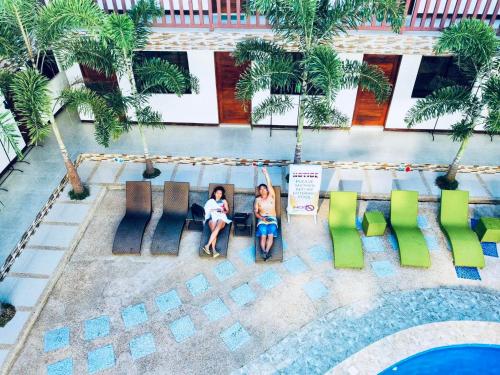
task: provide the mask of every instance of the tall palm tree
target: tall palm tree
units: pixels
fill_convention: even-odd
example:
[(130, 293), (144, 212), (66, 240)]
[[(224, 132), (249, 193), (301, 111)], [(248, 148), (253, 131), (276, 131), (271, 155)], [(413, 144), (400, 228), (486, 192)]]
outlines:
[[(136, 53), (144, 48), (147, 42), (153, 17), (162, 15), (154, 0), (138, 0), (127, 14), (112, 14), (105, 16), (101, 29), (94, 35), (86, 34), (68, 43), (60, 57), (66, 66), (78, 63), (103, 73), (107, 76), (115, 75), (128, 81), (131, 90), (125, 90), (120, 88), (106, 92), (96, 89), (72, 88), (63, 92), (62, 99), (68, 105), (93, 114), (96, 120), (96, 128), (101, 131), (96, 139), (101, 144), (107, 147), (110, 137), (116, 137), (131, 129), (134, 122), (127, 114), (132, 113), (138, 128), (144, 150), (146, 168), (143, 174), (144, 178), (154, 178), (161, 173), (155, 168), (150, 157), (148, 145), (144, 133), (144, 126), (161, 127), (161, 115), (147, 104), (151, 89), (167, 90), (180, 96), (190, 89), (198, 93), (198, 80), (167, 61), (157, 58), (142, 61)], [(103, 108), (99, 103), (108, 103), (105, 109), (114, 111), (113, 124), (109, 123), (107, 115), (99, 112)]]
[[(11, 92), (15, 109), (21, 117), (21, 122), (28, 128), (31, 144), (37, 144), (43, 141), (52, 130), (56, 138), (67, 172), (72, 188), (71, 196), (77, 199), (82, 199), (88, 195), (88, 191), (83, 185), (75, 167), (69, 156), (53, 114), (50, 97), (49, 82), (40, 72), (48, 51), (53, 49), (56, 44), (64, 45), (60, 40), (69, 39), (83, 28), (91, 30), (100, 22), (100, 10), (92, 0), (52, 0), (47, 6), (36, 0), (3, 0), (0, 4), (0, 58), (7, 60), (10, 64), (9, 72), (2, 74), (3, 78), (10, 75), (7, 89)], [(60, 16), (55, 19), (54, 14)]]
[[(279, 92), (290, 92), (299, 95), (297, 130), (297, 137), (294, 156), (294, 163), (301, 163), (302, 151), (303, 130), (305, 122), (317, 129), (325, 125), (346, 126), (349, 118), (334, 107), (335, 97), (341, 89), (360, 86), (364, 90), (373, 92), (378, 102), (382, 102), (390, 95), (391, 86), (380, 68), (356, 61), (341, 61), (332, 45), (332, 38), (354, 29), (370, 20), (374, 16), (391, 24), (394, 31), (399, 31), (403, 21), (404, 3), (398, 0), (347, 0), (333, 2), (329, 0), (249, 0), (249, 10), (265, 15), (280, 41), (296, 45), (301, 56), (299, 60), (293, 59), (281, 45), (261, 39), (253, 39), (239, 42), (233, 54), (237, 64), (251, 63), (241, 76), (236, 88), (236, 97), (242, 101), (251, 100), (258, 91), (267, 90), (272, 86)], [(283, 94), (272, 94), (252, 110), (252, 122), (255, 123), (273, 114), (282, 114), (294, 107), (291, 98)]]
[(22, 157), (22, 153), (18, 143), (20, 136), (16, 126), (11, 119), (8, 112), (0, 112), (0, 141), (10, 149), (14, 150), (14, 151), (18, 157)]
[(446, 114), (458, 113), (462, 115), (460, 120), (451, 126), (451, 137), (453, 141), (460, 142), (460, 146), (446, 174), (437, 178), (435, 183), (442, 189), (455, 189), (459, 186), (456, 180), (459, 164), (474, 130), (481, 125), (491, 135), (500, 133), (500, 44), (492, 27), (479, 20), (473, 19), (463, 21), (444, 30), (435, 47), (436, 54), (451, 53), (460, 69), (473, 83), (472, 87), (458, 84), (450, 85), (436, 89), (429, 96), (418, 100), (414, 107), (410, 109), (405, 118), (407, 125), (411, 127), (421, 122)]

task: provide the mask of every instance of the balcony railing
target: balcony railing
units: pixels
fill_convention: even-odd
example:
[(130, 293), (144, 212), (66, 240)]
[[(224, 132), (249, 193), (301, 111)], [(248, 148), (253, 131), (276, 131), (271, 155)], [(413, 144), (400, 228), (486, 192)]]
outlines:
[[(258, 14), (250, 14), (246, 12), (246, 6), (247, 0), (156, 0), (163, 11), (163, 16), (156, 19), (154, 23), (155, 27), (180, 28), (206, 28), (210, 30), (221, 29), (262, 29), (270, 28), (265, 18)], [(467, 18), (475, 18), (480, 19), (498, 30), (500, 26), (499, 10), (500, 6), (500, 0), (406, 0), (406, 21), (402, 31), (439, 31), (458, 21)], [(136, 0), (96, 0), (105, 11), (122, 13), (132, 7)], [(375, 19), (359, 28), (366, 30), (388, 30), (391, 28), (384, 22), (379, 22)]]

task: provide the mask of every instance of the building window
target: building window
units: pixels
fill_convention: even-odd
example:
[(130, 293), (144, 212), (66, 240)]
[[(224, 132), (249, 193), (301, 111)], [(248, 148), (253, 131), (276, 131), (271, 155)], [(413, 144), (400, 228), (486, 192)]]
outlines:
[(443, 87), (453, 85), (460, 85), (470, 87), (472, 87), (473, 81), (468, 77), (466, 77), (451, 57), (423, 56), (420, 64), (412, 94), (412, 98), (424, 98), (436, 90)]
[(115, 74), (109, 77), (108, 77), (103, 73), (83, 65), (80, 65), (80, 67), (84, 83), (87, 88), (93, 91), (97, 92), (101, 94), (105, 94), (113, 91), (118, 88), (118, 82)]
[(53, 52), (51, 50), (47, 50), (43, 58), (39, 59), (37, 68), (43, 75), (49, 79), (51, 79), (55, 77), (59, 72), (58, 66)]
[[(189, 74), (189, 66), (188, 61), (187, 52), (177, 52), (155, 51), (140, 51), (136, 53), (134, 59), (134, 63), (140, 63), (140, 62), (148, 59), (159, 58), (179, 67), (181, 70), (187, 74)], [(174, 92), (158, 87), (151, 87), (145, 92), (152, 94), (171, 94)], [(136, 77), (136, 84), (139, 91), (142, 91), (142, 83)], [(193, 92), (189, 86), (183, 94), (190, 94)]]

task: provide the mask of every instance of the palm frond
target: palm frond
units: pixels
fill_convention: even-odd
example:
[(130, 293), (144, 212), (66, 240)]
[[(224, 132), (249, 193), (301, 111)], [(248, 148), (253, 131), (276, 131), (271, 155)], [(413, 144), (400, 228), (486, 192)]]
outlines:
[(482, 100), (485, 105), (491, 110), (500, 109), (500, 75), (493, 75), (485, 82), (481, 85), (482, 89)]
[(415, 105), (409, 110), (404, 120), (408, 127), (411, 127), (417, 124), (430, 119), (436, 118), (444, 114), (451, 114), (466, 109), (470, 107), (471, 99), (470, 91), (468, 88), (461, 86), (450, 86), (438, 89), (423, 99), (419, 99)]
[(370, 65), (365, 62), (347, 60), (342, 62), (344, 75), (343, 75), (341, 87), (346, 88), (354, 88), (359, 85), (363, 91), (369, 91), (373, 93), (378, 103), (385, 101), (389, 97), (392, 90), (392, 86), (389, 82), (383, 71), (377, 65)]
[(254, 38), (256, 39), (250, 39), (238, 42), (235, 49), (232, 53), (232, 55), (235, 59), (236, 65), (242, 65), (248, 62), (253, 61), (261, 62), (271, 57), (274, 57), (285, 54), (285, 50), (274, 42), (269, 41), (262, 39)]
[(0, 112), (0, 141), (10, 149), (11, 147), (20, 159), (22, 156), (22, 152), (19, 146), (18, 142), (20, 138), (19, 132), (9, 113), (6, 111), (4, 112)]
[(120, 14), (112, 13), (105, 18), (102, 29), (102, 35), (107, 43), (111, 43), (111, 47), (115, 48), (126, 57), (129, 58), (135, 47), (135, 42), (136, 32), (133, 20), (126, 14)]
[(15, 74), (11, 84), (16, 111), (21, 115), (21, 121), (28, 129), (30, 138), (32, 144), (37, 144), (45, 139), (50, 132), (50, 128), (48, 121), (52, 111), (51, 102), (50, 91), (48, 87), (49, 82), (48, 79), (35, 69), (29, 68)]
[(500, 111), (499, 107), (496, 107), (496, 109), (491, 109), (486, 118), (485, 117), (484, 126), (485, 130), (491, 135), (496, 135), (500, 134)]
[(145, 106), (136, 111), (137, 120), (139, 124), (146, 126), (153, 127), (164, 127), (164, 124), (160, 121), (162, 121), (161, 114), (153, 109), (149, 106)]
[(155, 17), (159, 17), (162, 15), (162, 11), (157, 5), (155, 0), (138, 0), (134, 5), (128, 14), (134, 23), (136, 33), (135, 48), (139, 49), (145, 46), (147, 42), (148, 36), (150, 32), (150, 28)]
[(293, 108), (293, 104), (292, 100), (289, 96), (281, 95), (271, 95), (265, 99), (260, 103), (252, 111), (252, 123), (255, 124), (259, 122), (263, 119), (272, 115), (281, 115), (285, 113)]
[(342, 69), (342, 64), (336, 53), (330, 46), (322, 45), (316, 47), (307, 54), (303, 64), (307, 73), (308, 81), (314, 88), (318, 89), (323, 93), (328, 96), (329, 100), (335, 97), (336, 93), (340, 88), (343, 74)]
[(474, 121), (468, 117), (461, 120), (451, 126), (452, 132), (451, 137), (454, 142), (461, 142), (470, 137), (473, 133), (475, 125)]
[(304, 101), (303, 105), (304, 115), (309, 125), (316, 129), (318, 129), (324, 126), (328, 125), (336, 127), (344, 127), (349, 126), (348, 121), (349, 121), (348, 117), (333, 107), (329, 101), (322, 97), (307, 97)]

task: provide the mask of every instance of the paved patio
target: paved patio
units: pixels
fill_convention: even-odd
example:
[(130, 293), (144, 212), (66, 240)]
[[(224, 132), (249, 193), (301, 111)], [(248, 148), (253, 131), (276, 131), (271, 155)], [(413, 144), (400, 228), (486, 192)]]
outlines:
[[(137, 164), (113, 162), (84, 162), (81, 167), (82, 175), (90, 185), (92, 195), (83, 202), (71, 202), (63, 192), (32, 238), (9, 276), (0, 286), (0, 295), (8, 297), (19, 309), (15, 319), (0, 331), (0, 363), (19, 346), (20, 352), (12, 368), (12, 374), (125, 373), (194, 373), (274, 373), (322, 373), (374, 341), (405, 328), (441, 320), (480, 320), (496, 322), (500, 320), (499, 286), (500, 264), (497, 245), (485, 245), (486, 266), (483, 270), (455, 268), (447, 243), (436, 222), (437, 204), (430, 202), (419, 203), (419, 223), (431, 251), (432, 268), (425, 270), (400, 267), (397, 247), (390, 233), (382, 237), (363, 238), (366, 265), (363, 271), (336, 270), (332, 266), (332, 248), (327, 226), (328, 199), (322, 200), (317, 226), (310, 218), (293, 218), (290, 224), (284, 223), (285, 261), (281, 264), (254, 264), (252, 238), (231, 237), (228, 259), (206, 260), (198, 258), (199, 232), (184, 231), (179, 257), (154, 257), (148, 253), (152, 234), (161, 213), (161, 191), (154, 192), (154, 216), (148, 228), (141, 257), (112, 256), (110, 250), (114, 232), (123, 214), (125, 193), (120, 182), (134, 176), (140, 170)], [(187, 180), (192, 183), (191, 202), (204, 202), (206, 184), (215, 168), (208, 166), (159, 164), (163, 174), (154, 183), (159, 189), (163, 179)], [(215, 172), (242, 189), (252, 189), (257, 178), (254, 167), (222, 167)], [(359, 218), (366, 209), (380, 209), (388, 216), (389, 201), (359, 200)], [(471, 217), (500, 214), (500, 206), (480, 204), (470, 206)], [(252, 195), (236, 194), (236, 210), (251, 210)], [(358, 186), (370, 193), (383, 191), (368, 175)], [(344, 184), (333, 173), (328, 183), (340, 187)], [(284, 177), (281, 170), (272, 168), (273, 181)], [(328, 356), (323, 353), (329, 348), (339, 348)], [(23, 334), (28, 334), (24, 345), (19, 340)]]

